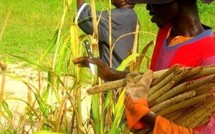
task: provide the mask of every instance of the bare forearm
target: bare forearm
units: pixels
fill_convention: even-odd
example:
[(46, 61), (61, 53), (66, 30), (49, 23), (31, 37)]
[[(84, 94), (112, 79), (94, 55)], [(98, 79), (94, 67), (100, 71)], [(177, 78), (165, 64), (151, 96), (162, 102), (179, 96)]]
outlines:
[(129, 72), (122, 71), (124, 72), (115, 70), (113, 71), (115, 72), (113, 76), (112, 74), (109, 78), (112, 80), (115, 80), (124, 79), (128, 73)]
[(145, 123), (151, 127), (153, 128), (155, 124), (157, 115), (153, 112), (150, 112), (146, 114), (141, 120), (141, 121)]
[(128, 72), (123, 71), (119, 71), (112, 69), (105, 70), (105, 69), (98, 72), (102, 72), (103, 73), (99, 74), (99, 78), (100, 77), (105, 80), (110, 81), (119, 80), (120, 79), (124, 79), (128, 73)]
[(153, 127), (153, 134), (158, 134), (162, 133), (169, 134), (175, 133), (186, 134), (194, 134), (194, 129), (190, 128), (188, 128), (178, 125), (173, 122), (169, 120), (164, 118), (165, 117), (158, 116), (154, 113), (152, 112), (150, 112), (144, 116), (141, 120), (143, 122), (150, 126), (152, 129)]

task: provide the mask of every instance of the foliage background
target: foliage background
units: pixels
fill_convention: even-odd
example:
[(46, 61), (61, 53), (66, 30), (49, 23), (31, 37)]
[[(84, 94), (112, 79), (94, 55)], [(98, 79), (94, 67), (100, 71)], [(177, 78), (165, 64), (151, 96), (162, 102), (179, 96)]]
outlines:
[[(61, 116), (56, 118), (55, 114), (59, 114), (57, 110), (63, 110), (63, 105), (66, 98), (70, 101), (74, 99), (77, 106), (73, 106), (71, 109), (77, 110), (77, 114), (72, 113), (76, 118), (80, 117), (80, 87), (82, 86), (81, 79), (91, 78), (86, 76), (79, 68), (69, 66), (71, 63), (69, 56), (71, 56), (68, 52), (70, 52), (66, 44), (70, 44), (68, 40), (69, 30), (70, 30), (72, 21), (76, 11), (75, 1), (69, 1), (72, 2), (64, 21), (61, 16), (65, 15), (64, 1), (58, 0), (18, 0), (20, 1), (12, 0), (0, 0), (0, 32), (4, 27), (5, 30), (1, 37), (0, 44), (0, 52), (1, 60), (5, 61), (8, 63), (18, 62), (24, 60), (39, 67), (41, 70), (45, 70), (48, 75), (47, 86), (41, 94), (39, 92), (34, 94), (39, 106), (40, 106), (38, 111), (32, 107), (32, 112), (42, 114), (36, 119), (41, 121), (41, 117), (46, 119), (42, 125), (44, 129), (55, 131), (62, 131), (67, 132), (71, 131), (71, 127), (67, 127), (71, 124), (59, 123)], [(136, 5), (135, 9), (139, 16), (141, 25), (140, 26), (140, 37), (139, 44), (140, 50), (150, 41), (156, 39), (157, 27), (150, 22), (150, 17), (145, 9), (145, 5)], [(215, 28), (213, 21), (214, 11), (215, 4), (209, 5), (204, 5), (199, 3), (201, 17), (204, 23)], [(75, 78), (77, 78), (77, 82), (72, 89), (64, 85), (61, 87), (62, 81), (59, 81), (59, 77), (66, 75), (63, 73), (74, 73), (73, 70), (75, 71)], [(53, 45), (57, 49), (52, 49), (50, 56), (54, 58), (45, 63), (39, 61), (39, 65), (37, 62), (43, 55), (45, 50), (53, 44), (53, 42), (57, 44)], [(54, 90), (59, 102), (59, 107), (54, 107), (45, 102), (49, 96), (50, 89)], [(109, 99), (103, 104), (95, 105), (97, 106), (102, 105), (106, 108), (109, 107), (114, 114), (117, 115), (117, 104), (110, 99)], [(107, 2), (96, 1), (96, 8), (101, 10), (107, 7)], [(56, 35), (61, 31), (62, 33), (59, 42), (56, 41)], [(62, 88), (63, 96), (57, 93), (58, 87)], [(102, 132), (103, 128), (107, 130), (106, 126), (100, 125), (98, 131)], [(150, 48), (147, 54), (150, 56), (153, 48)], [(118, 101), (122, 107), (123, 97)], [(6, 17), (8, 13), (10, 13), (8, 19), (5, 24)], [(11, 54), (18, 56), (19, 58), (10, 57)], [(100, 117), (105, 113), (99, 115), (101, 111), (96, 111)], [(71, 47), (77, 48), (75, 42)], [(61, 28), (59, 25), (60, 22), (64, 22)], [(100, 108), (94, 107), (95, 111)], [(98, 125), (103, 123), (97, 121)], [(113, 128), (118, 126), (109, 126)], [(73, 54), (72, 56), (78, 56), (78, 55)], [(75, 27), (73, 27), (73, 33), (74, 32)], [(22, 58), (19, 57), (26, 57), (27, 59)], [(70, 113), (70, 109), (66, 112)], [(50, 110), (53, 114), (49, 114)], [(34, 118), (31, 122), (35, 122)], [(110, 131), (118, 129), (115, 128)], [(72, 99), (71, 98), (70, 94), (72, 94)], [(9, 109), (7, 113), (10, 113)]]
[[(37, 58), (37, 57), (41, 52), (44, 49), (49, 45), (52, 40), (53, 36), (63, 12), (63, 1), (59, 0), (36, 0), (38, 1), (32, 0), (0, 0), (0, 29), (2, 29), (4, 23), (8, 12), (11, 11), (2, 39), (0, 42), (0, 53), (1, 57), (5, 59), (6, 58), (11, 60), (9, 61), (15, 61), (11, 57), (9, 58), (7, 54), (11, 53), (29, 57), (33, 58)], [(144, 5), (136, 5), (135, 9), (139, 16), (141, 24), (140, 29), (145, 32), (140, 34), (140, 51), (144, 45), (150, 41), (155, 39), (155, 35), (147, 34), (150, 33), (156, 34), (157, 30), (156, 26), (150, 22), (150, 17), (147, 12)], [(215, 16), (215, 3), (208, 5), (203, 4), (199, 2), (199, 6), (201, 18), (203, 23), (208, 25), (215, 29), (215, 25), (213, 17)], [(103, 9), (104, 5), (101, 1), (96, 1), (97, 9), (99, 10)], [(75, 13), (76, 9), (76, 4), (74, 0), (71, 9), (71, 13)], [(69, 26), (69, 19), (66, 20)], [(65, 26), (64, 29), (69, 28)], [(72, 17), (74, 14), (71, 14)], [(86, 1), (89, 2), (89, 0)]]

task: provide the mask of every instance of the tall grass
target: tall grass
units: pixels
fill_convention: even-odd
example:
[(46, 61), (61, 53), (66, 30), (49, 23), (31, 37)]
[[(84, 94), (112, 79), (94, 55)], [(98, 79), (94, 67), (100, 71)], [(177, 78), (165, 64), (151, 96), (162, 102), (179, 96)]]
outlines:
[[(27, 63), (38, 71), (38, 84), (35, 85), (23, 79), (19, 79), (28, 86), (28, 99), (27, 100), (20, 98), (9, 98), (11, 99), (24, 102), (26, 105), (22, 115), (20, 115), (19, 124), (13, 124), (15, 113), (10, 109), (9, 105), (11, 105), (6, 97), (2, 96), (1, 103), (1, 111), (2, 117), (5, 122), (0, 125), (2, 133), (6, 132), (15, 133), (23, 133), (42, 132), (39, 130), (46, 130), (47, 133), (53, 132), (70, 133), (75, 133), (80, 134), (85, 133), (89, 133), (93, 131), (97, 134), (108, 133), (121, 133), (125, 127), (120, 126), (125, 126), (121, 119), (123, 115), (123, 111), (124, 105), (123, 106), (124, 93), (114, 93), (110, 92), (106, 94), (103, 93), (92, 96), (92, 103), (87, 111), (83, 107), (83, 103), (84, 97), (90, 97), (86, 95), (83, 95), (86, 90), (87, 85), (94, 85), (97, 80), (93, 77), (91, 77), (88, 68), (87, 70), (73, 65), (72, 60), (75, 58), (85, 55), (85, 52), (82, 43), (83, 39), (87, 38), (95, 40), (94, 46), (98, 41), (96, 36), (83, 35), (79, 28), (78, 30), (77, 22), (72, 22), (71, 20), (69, 27), (65, 23), (68, 19), (72, 20), (75, 16), (75, 12), (70, 11), (71, 6), (75, 2), (64, 0), (64, 6), (63, 13), (54, 36), (51, 44), (39, 56), (37, 60), (13, 54), (9, 54), (12, 56)], [(87, 118), (83, 119), (83, 112), (90, 113)], [(4, 86), (2, 81), (1, 95), (4, 93)], [(93, 0), (90, 2), (92, 7), (95, 9)], [(50, 99), (54, 99), (56, 103), (50, 103)], [(98, 48), (92, 52), (98, 53)], [(87, 79), (85, 78), (86, 74), (88, 75)], [(87, 80), (92, 79), (92, 82)], [(48, 54), (53, 53), (52, 56)], [(45, 79), (42, 78), (46, 75)]]
[[(123, 88), (118, 92), (114, 91), (110, 91), (106, 93), (101, 93), (91, 96), (87, 95), (86, 92), (87, 87), (89, 87), (102, 82), (102, 81), (91, 75), (89, 69), (80, 68), (72, 63), (73, 59), (87, 54), (82, 44), (84, 39), (89, 39), (92, 45), (95, 45), (93, 51), (96, 56), (98, 56), (97, 37), (95, 33), (93, 36), (83, 34), (81, 30), (78, 28), (77, 23), (72, 21), (76, 13), (71, 7), (74, 7), (75, 1), (71, 0), (63, 0), (63, 6), (62, 15), (57, 26), (57, 29), (51, 43), (41, 52), (36, 60), (15, 54), (9, 54), (12, 56), (22, 61), (24, 61), (37, 70), (38, 79), (38, 83), (35, 85), (23, 79), (14, 77), (25, 84), (28, 88), (28, 99), (26, 100), (22, 98), (10, 98), (10, 99), (25, 103), (25, 108), (18, 121), (19, 123), (15, 125), (14, 118), (15, 114), (9, 107), (10, 104), (8, 99), (4, 95), (5, 90), (4, 89), (5, 75), (12, 77), (6, 72), (4, 63), (0, 63), (1, 67), (2, 79), (1, 85), (0, 108), (1, 120), (5, 120), (5, 122), (0, 124), (0, 133), (49, 133), (54, 132), (72, 134), (85, 134), (89, 133), (104, 134), (129, 133), (124, 118), (124, 96), (125, 92)], [(157, 27), (145, 20), (140, 27), (140, 39), (139, 41), (140, 49), (141, 51), (148, 42), (156, 38)], [(119, 69), (122, 70), (140, 55), (135, 53), (123, 62)], [(134, 8), (143, 14), (138, 17), (143, 18), (147, 15), (143, 5), (138, 5)], [(103, 5), (101, 1), (90, 0), (89, 2), (95, 12), (97, 2)], [(104, 6), (103, 9), (110, 9), (110, 0), (108, 6)], [(94, 15), (94, 28), (96, 32), (96, 20)], [(146, 26), (146, 24), (152, 25), (154, 26)], [(147, 51), (143, 51), (144, 55)], [(151, 52), (148, 53), (150, 56)], [(87, 104), (83, 103), (90, 102)]]

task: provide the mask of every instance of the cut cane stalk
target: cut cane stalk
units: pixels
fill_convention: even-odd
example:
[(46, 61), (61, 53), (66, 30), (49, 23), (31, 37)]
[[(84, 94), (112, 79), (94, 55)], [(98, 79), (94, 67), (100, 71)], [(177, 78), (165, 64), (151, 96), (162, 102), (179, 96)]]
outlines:
[(197, 96), (210, 92), (213, 88), (214, 86), (215, 88), (215, 83), (209, 83), (207, 84), (206, 84), (197, 88), (192, 91), (195, 91), (196, 92), (196, 96)]
[[(106, 83), (96, 86), (91, 87), (87, 90), (88, 94), (96, 94), (98, 93), (107, 91), (112, 90), (117, 88), (122, 87), (126, 85), (126, 79), (120, 79), (122, 80), (118, 80)], [(143, 75), (137, 75), (134, 79), (134, 81), (138, 81), (142, 76)]]
[[(205, 105), (205, 103), (199, 103), (201, 104), (197, 104), (193, 106), (189, 107), (189, 109), (182, 109), (181, 112), (182, 116), (181, 117), (174, 120), (175, 123), (178, 124), (183, 125), (183, 123), (185, 123), (187, 121), (198, 117), (199, 115), (197, 115), (197, 112), (202, 109)], [(197, 117), (195, 117), (196, 115)]]
[(174, 121), (181, 117), (183, 114), (184, 109), (179, 109), (181, 110), (178, 110), (169, 114), (164, 116), (165, 118), (169, 120)]
[(173, 66), (164, 73), (159, 77), (152, 82), (151, 86), (154, 87), (152, 86), (156, 85), (162, 81), (165, 77), (179, 69), (179, 64), (178, 66), (177, 64)]
[(192, 98), (182, 102), (180, 102), (170, 107), (166, 108), (166, 109), (159, 112), (157, 113), (162, 116), (163, 116), (175, 111), (176, 111), (180, 109), (192, 106), (196, 104), (199, 104), (204, 102), (209, 101), (213, 99), (215, 99), (215, 93), (209, 93), (207, 94), (195, 97)]
[(168, 83), (163, 87), (153, 94), (148, 97), (148, 101), (150, 102), (158, 98), (163, 94), (170, 90), (173, 86), (174, 85), (174, 81), (171, 81)]
[[(178, 70), (173, 74), (175, 76), (171, 76), (171, 74), (168, 76), (161, 82), (155, 86), (150, 89), (149, 92), (149, 96), (154, 96), (153, 94), (157, 92), (157, 90), (159, 90), (167, 87), (164, 86), (169, 83), (171, 82), (169, 81), (173, 81), (174, 83), (175, 84), (176, 84), (181, 81), (181, 80), (187, 76), (187, 74), (189, 74), (190, 69), (186, 68), (180, 68), (182, 69)], [(168, 89), (163, 89), (166, 90)], [(165, 93), (164, 91), (163, 93)], [(161, 93), (160, 95), (162, 95)], [(172, 86), (173, 88), (173, 85)]]
[(215, 74), (215, 65), (212, 65), (208, 66), (202, 66), (202, 70), (198, 73), (197, 74), (192, 76), (193, 77), (188, 77), (188, 78), (184, 80), (186, 81), (191, 80), (199, 78), (210, 75)]
[[(177, 65), (167, 70), (163, 70), (154, 72), (153, 77), (153, 81), (151, 87), (149, 91), (149, 95), (148, 99), (151, 110), (157, 114), (162, 116), (180, 125), (187, 127), (191, 127), (199, 126), (203, 125), (208, 122), (211, 115), (215, 108), (215, 102), (210, 102), (215, 99), (215, 93), (210, 93), (212, 88), (215, 86), (215, 66), (211, 66), (191, 68), (180, 68), (179, 69)], [(126, 85), (126, 79), (121, 79), (121, 80), (105, 83), (101, 85), (93, 87), (87, 90), (89, 94), (93, 94), (115, 89), (122, 87)], [(139, 75), (134, 78), (135, 83), (141, 78), (141, 75)], [(148, 133), (153, 132), (149, 129), (141, 131), (140, 132)]]
[[(119, 88), (120, 87), (124, 87), (126, 84), (126, 79), (121, 79), (119, 80), (113, 81), (99, 85), (88, 88), (87, 92), (89, 93), (87, 94), (96, 94), (98, 93), (107, 91)], [(168, 70), (160, 70), (162, 71), (158, 71), (154, 72), (153, 77), (153, 79), (157, 78), (167, 71)], [(141, 77), (141, 75), (139, 75), (134, 78), (135, 82), (139, 80)]]
[(186, 116), (185, 115), (186, 120), (181, 121), (180, 117), (177, 122), (186, 127), (190, 127), (192, 128), (197, 127), (205, 124), (201, 124), (207, 122), (209, 121), (212, 114), (214, 112), (215, 104), (214, 100), (212, 100), (210, 101), (205, 103), (200, 107), (196, 109), (191, 113)]
[(213, 82), (215, 78), (215, 75), (211, 75), (200, 79), (194, 80), (196, 81), (191, 81), (185, 82), (173, 88), (169, 91), (161, 96), (153, 102), (150, 103), (151, 106), (153, 106), (170, 98), (182, 92), (191, 90), (196, 88), (202, 85)]
[[(193, 80), (195, 76), (197, 79), (198, 74), (202, 73), (200, 72), (203, 71), (203, 67), (201, 66), (198, 67), (193, 68), (189, 68), (190, 70), (186, 77), (187, 78), (185, 78), (181, 81), (184, 82), (186, 81)], [(200, 78), (199, 76), (198, 78)], [(189, 79), (190, 80), (188, 80), (188, 79)]]
[(165, 85), (171, 81), (172, 81), (173, 78), (179, 73), (180, 73), (178, 69), (176, 72), (173, 72), (167, 76), (162, 80), (163, 81), (154, 86), (150, 88), (148, 95), (150, 96), (151, 95), (158, 91), (160, 89)]
[(163, 102), (158, 104), (159, 105), (156, 105), (150, 108), (152, 111), (156, 113), (162, 110), (167, 108), (168, 107), (173, 105), (174, 104), (181, 102), (190, 98), (194, 97), (196, 93), (194, 92), (196, 91), (190, 91), (185, 93), (184, 93), (174, 97)]
[(172, 81), (174, 81), (176, 85), (177, 84), (180, 82), (182, 82), (180, 81), (187, 77), (190, 73), (190, 71), (193, 69), (187, 68), (180, 68), (181, 72), (182, 73), (177, 74), (173, 79)]
[(196, 75), (202, 71), (203, 69), (203, 67), (202, 66), (198, 66), (200, 67), (191, 68), (191, 71), (190, 69), (188, 76), (187, 74), (187, 78), (192, 77), (195, 75)]
[[(120, 79), (122, 80), (113, 81), (96, 86), (89, 88), (88, 91), (89, 94), (94, 94), (102, 92), (111, 90), (116, 89), (120, 87), (122, 87), (126, 85), (126, 79)], [(187, 81), (191, 79), (195, 79), (200, 77), (212, 74), (215, 74), (215, 66), (206, 66), (204, 67), (197, 67), (192, 69), (188, 72), (186, 77), (185, 80)], [(176, 65), (171, 68), (170, 67), (170, 72), (169, 69), (162, 70), (154, 72), (153, 77), (154, 81), (158, 81), (156, 82), (160, 83), (159, 81), (162, 80), (163, 82), (163, 79), (162, 78), (167, 75), (174, 70), (174, 67), (176, 72), (177, 68), (178, 65)], [(153, 89), (149, 91), (149, 94), (152, 94), (157, 91), (155, 91), (153, 91)], [(183, 68), (184, 70), (188, 70), (190, 68)], [(176, 83), (178, 80), (175, 80), (175, 84)], [(152, 86), (155, 88), (156, 85)], [(168, 73), (166, 72), (169, 71)], [(138, 80), (140, 79), (135, 79)], [(181, 68), (180, 70), (182, 70)], [(165, 76), (162, 76), (163, 75)], [(159, 79), (161, 80), (158, 80)], [(96, 91), (93, 91), (94, 90)]]

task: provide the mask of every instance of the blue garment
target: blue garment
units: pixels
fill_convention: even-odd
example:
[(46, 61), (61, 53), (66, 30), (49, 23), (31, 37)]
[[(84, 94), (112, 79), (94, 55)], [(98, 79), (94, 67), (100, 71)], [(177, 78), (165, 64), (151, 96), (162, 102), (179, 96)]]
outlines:
[[(128, 52), (132, 50), (134, 41), (134, 36), (138, 22), (138, 18), (134, 10), (130, 8), (116, 8), (111, 10), (111, 15), (112, 37), (112, 41), (111, 45), (115, 47), (114, 48), (112, 52), (112, 58), (113, 56), (112, 63), (113, 67), (115, 70), (128, 55)], [(110, 65), (110, 56), (109, 35), (109, 29), (108, 18), (109, 16), (108, 11), (97, 11), (97, 16), (99, 19), (98, 31), (99, 41), (98, 40), (99, 45), (99, 49), (100, 57), (106, 64)], [(78, 24), (81, 29), (87, 34), (93, 34), (93, 25), (91, 15), (91, 9), (89, 5), (85, 4), (82, 8), (79, 15), (78, 20)]]

